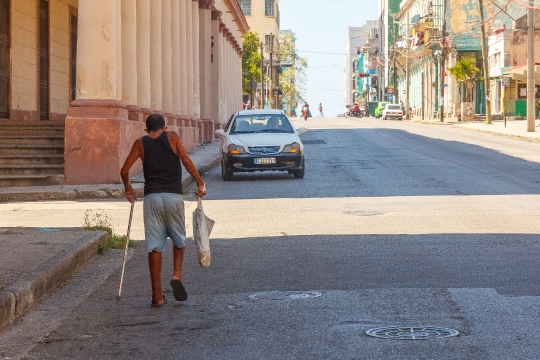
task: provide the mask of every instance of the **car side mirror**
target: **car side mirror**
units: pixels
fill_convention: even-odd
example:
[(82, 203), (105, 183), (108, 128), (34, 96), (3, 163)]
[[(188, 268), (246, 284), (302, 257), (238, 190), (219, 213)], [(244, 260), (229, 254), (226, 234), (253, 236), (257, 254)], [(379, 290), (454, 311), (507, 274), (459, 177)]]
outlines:
[(225, 131), (223, 129), (219, 129), (215, 131), (215, 134), (221, 137), (225, 137), (226, 135)]
[(304, 127), (300, 128), (296, 130), (299, 136), (300, 135), (301, 135), (309, 131), (308, 130), (308, 129)]

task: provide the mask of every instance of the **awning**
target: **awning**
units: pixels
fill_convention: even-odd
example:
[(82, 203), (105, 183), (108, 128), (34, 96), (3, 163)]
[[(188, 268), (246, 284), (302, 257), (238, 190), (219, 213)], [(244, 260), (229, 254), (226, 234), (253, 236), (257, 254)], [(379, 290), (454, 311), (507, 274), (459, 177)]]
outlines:
[[(518, 65), (507, 69), (502, 69), (503, 75), (509, 75), (512, 79), (523, 82), (527, 83), (527, 64), (522, 65)], [(535, 63), (535, 84), (540, 84), (540, 63)]]

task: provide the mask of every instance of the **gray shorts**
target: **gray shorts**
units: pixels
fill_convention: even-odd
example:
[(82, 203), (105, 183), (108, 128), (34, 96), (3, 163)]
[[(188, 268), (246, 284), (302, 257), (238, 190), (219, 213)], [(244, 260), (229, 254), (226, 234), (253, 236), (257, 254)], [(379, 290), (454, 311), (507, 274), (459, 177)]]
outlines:
[(167, 237), (171, 238), (174, 246), (178, 248), (184, 247), (186, 238), (185, 221), (185, 213), (183, 197), (182, 195), (171, 193), (155, 193), (144, 196), (143, 210), (146, 242), (148, 252), (156, 251), (163, 252), (165, 248)]

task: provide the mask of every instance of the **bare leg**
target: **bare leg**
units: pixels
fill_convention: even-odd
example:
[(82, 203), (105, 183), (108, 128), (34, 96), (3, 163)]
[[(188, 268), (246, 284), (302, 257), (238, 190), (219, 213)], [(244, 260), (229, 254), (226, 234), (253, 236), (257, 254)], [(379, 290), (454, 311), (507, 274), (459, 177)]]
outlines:
[(183, 263), (185, 251), (185, 247), (179, 248), (173, 246), (173, 258), (174, 272), (172, 278), (175, 279), (182, 281), (183, 277)]
[(148, 257), (150, 276), (151, 280), (152, 294), (152, 304), (157, 305), (163, 305), (163, 297), (161, 283), (162, 254), (161, 252), (153, 251), (148, 253)]
[(174, 297), (177, 301), (186, 301), (188, 297), (186, 290), (182, 282), (182, 274), (184, 255), (185, 251), (185, 247), (179, 248), (173, 246), (173, 258), (174, 272), (170, 283), (173, 291)]

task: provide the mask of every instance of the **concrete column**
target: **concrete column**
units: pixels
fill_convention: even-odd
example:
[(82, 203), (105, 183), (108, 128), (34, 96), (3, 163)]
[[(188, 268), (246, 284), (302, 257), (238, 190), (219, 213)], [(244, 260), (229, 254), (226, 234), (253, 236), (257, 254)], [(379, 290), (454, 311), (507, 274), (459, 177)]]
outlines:
[(117, 93), (118, 89), (119, 76), (121, 65), (118, 60), (118, 40), (120, 36), (117, 25), (120, 25), (120, 15), (117, 10), (121, 0), (79, 0), (79, 5), (77, 53), (77, 99), (102, 99), (121, 100)]
[(163, 111), (162, 79), (162, 28), (161, 24), (162, 18), (161, 14), (162, 12), (162, 4), (161, 0), (152, 0), (150, 8), (150, 63), (151, 97), (151, 109), (158, 111)]
[(224, 44), (225, 54), (225, 62), (227, 69), (226, 83), (225, 85), (227, 96), (225, 100), (228, 113), (232, 113), (231, 100), (231, 94), (232, 90), (231, 81), (232, 77), (231, 76), (233, 69), (231, 62), (229, 35), (228, 30), (225, 34)]
[(221, 122), (220, 115), (220, 102), (221, 82), (221, 64), (220, 59), (221, 47), (220, 40), (221, 36), (220, 29), (220, 20), (221, 12), (217, 11), (212, 11), (211, 31), (213, 44), (211, 58), (211, 83), (210, 90), (211, 94), (210, 99), (210, 117), (213, 121), (217, 121)]
[(199, 75), (201, 100), (201, 118), (208, 119), (210, 118), (210, 112), (211, 92), (210, 88), (211, 74), (211, 39), (212, 35), (211, 28), (211, 15), (210, 4), (214, 1), (203, 0), (199, 0), (199, 17), (200, 37), (199, 42), (200, 46), (199, 49), (200, 71)]
[(180, 68), (179, 37), (180, 36), (179, 31), (179, 0), (171, 0), (171, 62), (172, 96), (172, 112), (176, 115), (180, 115)]
[(116, 30), (116, 62), (117, 66), (116, 87), (116, 100), (122, 101), (123, 94), (123, 89), (122, 62), (123, 64), (122, 57), (122, 14), (121, 10), (122, 6), (121, 1), (113, 0), (115, 7), (115, 16), (116, 20), (115, 24)]
[(171, 21), (172, 17), (171, 12), (171, 0), (162, 0), (161, 24), (162, 44), (162, 87), (163, 85), (162, 94), (163, 103), (162, 110), (166, 113), (173, 113), (173, 108), (172, 101), (173, 97), (172, 82), (172, 37)]
[(179, 3), (178, 19), (179, 27), (179, 39), (178, 52), (180, 76), (179, 82), (180, 90), (180, 95), (179, 99), (180, 103), (180, 109), (179, 114), (185, 115), (188, 113), (187, 108), (187, 93), (188, 89), (187, 84), (187, 56), (186, 52), (187, 42), (187, 0), (177, 0)]
[[(65, 123), (65, 184), (97, 184), (112, 183), (120, 181), (119, 171), (130, 149), (132, 142), (141, 134), (143, 127), (141, 123), (128, 120), (128, 110), (121, 101), (122, 97), (122, 43), (121, 30), (122, 0), (78, 0), (79, 17), (78, 21), (79, 33), (77, 49), (77, 99), (71, 103)], [(133, 169), (134, 174), (142, 169), (138, 163)]]
[(193, 81), (193, 116), (197, 118), (201, 118), (200, 93), (200, 80), (198, 75), (200, 71), (200, 59), (199, 50), (200, 44), (199, 40), (200, 36), (199, 27), (200, 29), (199, 20), (199, 13), (198, 0), (193, 0), (192, 13), (192, 27), (193, 51), (192, 55), (193, 59), (193, 74), (194, 72)]
[(137, 93), (137, 104), (140, 108), (147, 109), (151, 109), (151, 104), (150, 57), (150, 0), (136, 0), (137, 14), (137, 31), (136, 35), (137, 39)]
[(121, 0), (121, 20), (122, 34), (121, 38), (122, 60), (122, 101), (127, 105), (130, 112), (130, 119), (135, 120), (140, 120), (140, 109), (136, 106), (138, 101), (137, 88), (137, 33), (136, 0)]
[(186, 115), (193, 116), (194, 112), (194, 79), (193, 81), (194, 76), (193, 41), (194, 43), (193, 28), (193, 20), (192, 16), (193, 8), (194, 3), (193, 0), (185, 0), (186, 4), (186, 12), (185, 16), (186, 24), (186, 51), (185, 55), (187, 76), (186, 77), (186, 104), (187, 108), (186, 111)]

